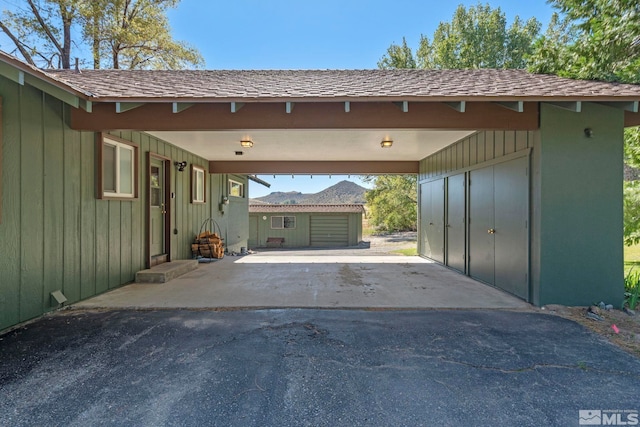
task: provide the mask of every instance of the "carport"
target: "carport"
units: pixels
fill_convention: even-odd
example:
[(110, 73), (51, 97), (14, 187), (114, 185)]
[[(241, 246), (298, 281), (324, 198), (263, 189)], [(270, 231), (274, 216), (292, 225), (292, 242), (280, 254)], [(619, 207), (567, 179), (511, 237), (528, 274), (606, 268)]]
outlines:
[(596, 300), (617, 301), (622, 293), (622, 128), (640, 124), (639, 86), (573, 80), (512, 70), (223, 71), (151, 71), (89, 70), (53, 72), (55, 78), (89, 94), (82, 107), (71, 110), (70, 119), (72, 129), (95, 131), (114, 129), (143, 131), (209, 160), (210, 174), (418, 174), (420, 184), (419, 253), (471, 277), (500, 288), (537, 305), (550, 303), (587, 304)]

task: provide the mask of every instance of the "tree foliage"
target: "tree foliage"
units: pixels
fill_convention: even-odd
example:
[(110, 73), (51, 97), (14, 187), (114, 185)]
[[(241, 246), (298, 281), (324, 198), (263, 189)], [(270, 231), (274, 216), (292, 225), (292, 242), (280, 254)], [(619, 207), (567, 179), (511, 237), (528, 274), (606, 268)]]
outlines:
[(565, 17), (562, 21), (557, 14), (553, 17), (547, 33), (535, 45), (530, 61), (529, 69), (534, 72), (551, 73), (566, 77), (632, 83), (640, 83), (640, 4), (635, 0), (549, 0)]
[(11, 11), (5, 10), (0, 21), (0, 28), (16, 46), (16, 50), (28, 63), (45, 68), (70, 68), (72, 47), (89, 47), (93, 68), (150, 68), (175, 69), (201, 65), (204, 61), (197, 50), (184, 43), (173, 39), (166, 13), (168, 9), (176, 6), (180, 0), (26, 0), (28, 7)]
[(414, 55), (403, 37), (402, 45), (391, 45), (377, 65), (381, 68), (415, 68), (442, 69), (514, 68), (526, 68), (526, 56), (532, 52), (533, 43), (540, 31), (541, 25), (534, 17), (524, 22), (517, 15), (512, 24), (508, 27), (506, 17), (500, 8), (494, 9), (487, 5), (478, 4), (467, 9), (461, 4), (456, 10), (450, 23), (441, 21), (431, 39), (423, 35), (418, 48)]
[(15, 11), (5, 10), (0, 18), (0, 30), (5, 33), (14, 44), (17, 50), (25, 61), (35, 66), (40, 65), (46, 68), (70, 68), (71, 58), (71, 30), (79, 14), (79, 0), (26, 0), (26, 8), (20, 8)]
[(417, 53), (417, 60), (421, 68), (438, 69), (518, 68), (525, 68), (526, 64), (525, 56), (530, 53), (532, 44), (540, 31), (541, 25), (534, 17), (525, 22), (517, 16), (508, 28), (506, 16), (500, 8), (492, 9), (488, 4), (484, 5), (480, 3), (467, 9), (461, 4), (455, 12), (451, 22), (441, 22), (438, 26), (431, 41), (428, 37), (422, 36)]
[(375, 186), (372, 190), (368, 190), (365, 195), (366, 201), (369, 208), (369, 221), (381, 230), (390, 231), (417, 230), (417, 177), (414, 175), (381, 175), (374, 177), (368, 177), (364, 179), (370, 182), (373, 182)]
[(395, 69), (416, 68), (416, 63), (411, 49), (407, 44), (406, 40), (403, 36), (402, 45), (393, 44), (387, 49), (387, 53), (378, 63), (378, 67), (381, 69)]

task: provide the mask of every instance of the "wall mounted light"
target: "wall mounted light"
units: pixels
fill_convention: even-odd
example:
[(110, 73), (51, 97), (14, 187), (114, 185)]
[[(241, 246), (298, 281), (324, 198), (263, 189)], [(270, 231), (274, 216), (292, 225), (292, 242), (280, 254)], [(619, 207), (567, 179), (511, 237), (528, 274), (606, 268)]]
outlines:
[(393, 140), (387, 137), (381, 141), (381, 147), (384, 148), (388, 148), (392, 146), (393, 144)]
[(240, 145), (244, 148), (249, 148), (253, 147), (254, 144), (252, 140), (248, 139), (243, 139), (240, 141)]
[(593, 136), (593, 129), (589, 128), (585, 128), (584, 131), (585, 136), (588, 138), (594, 137)]
[(187, 162), (185, 161), (177, 162), (177, 161), (173, 163), (177, 168), (179, 172), (183, 172), (187, 165)]

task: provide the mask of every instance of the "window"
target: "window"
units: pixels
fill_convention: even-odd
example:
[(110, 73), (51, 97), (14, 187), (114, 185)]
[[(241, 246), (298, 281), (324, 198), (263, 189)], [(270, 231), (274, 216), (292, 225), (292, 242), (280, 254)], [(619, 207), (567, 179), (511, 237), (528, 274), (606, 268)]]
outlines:
[(244, 184), (236, 181), (230, 180), (229, 181), (229, 195), (235, 197), (244, 197)]
[(100, 135), (98, 149), (100, 154), (99, 173), (98, 198), (119, 198), (132, 199), (137, 197), (138, 189), (138, 180), (137, 176), (138, 166), (138, 154), (137, 146), (131, 143), (112, 136)]
[(271, 229), (295, 229), (296, 225), (296, 216), (271, 216)]
[(200, 167), (192, 165), (191, 168), (191, 203), (206, 203), (206, 189), (205, 170)]

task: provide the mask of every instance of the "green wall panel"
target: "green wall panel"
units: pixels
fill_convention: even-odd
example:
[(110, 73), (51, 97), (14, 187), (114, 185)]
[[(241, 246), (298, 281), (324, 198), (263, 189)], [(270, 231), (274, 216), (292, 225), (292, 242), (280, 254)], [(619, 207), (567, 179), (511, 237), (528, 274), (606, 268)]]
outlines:
[(42, 310), (47, 310), (52, 306), (50, 292), (63, 289), (64, 221), (64, 176), (65, 172), (64, 167), (64, 122), (60, 119), (62, 115), (62, 104), (47, 95), (43, 103), (43, 114), (44, 126), (41, 128), (47, 130), (43, 132), (44, 144), (44, 169), (43, 182), (44, 222), (43, 287), (42, 291), (43, 305)]
[[(70, 130), (68, 123), (70, 107), (30, 86), (23, 86), (0, 77), (0, 96), (2, 100), (2, 136), (3, 160), (2, 219), (0, 229), (0, 330), (35, 317), (55, 308), (50, 297), (50, 291), (61, 289), (71, 304), (133, 280), (135, 273), (145, 267), (146, 220), (145, 216), (146, 154), (149, 150), (171, 158), (172, 191), (177, 195), (173, 200), (172, 225), (179, 233), (172, 236), (172, 259), (191, 258), (190, 245), (202, 222), (213, 213), (212, 203), (194, 205), (190, 203), (190, 172), (178, 173), (173, 166), (173, 160), (184, 160), (208, 169), (208, 161), (146, 134), (114, 131), (114, 135), (139, 144), (139, 199), (130, 201), (97, 200), (95, 186), (95, 133)], [(243, 236), (242, 228), (248, 217), (244, 201), (228, 213), (237, 235)]]
[[(591, 103), (585, 103), (581, 114), (542, 104), (540, 138), (534, 151), (539, 169), (534, 181), (535, 198), (534, 225), (537, 229), (533, 258), (534, 302), (541, 305), (555, 302), (570, 305), (585, 305), (602, 300), (617, 305), (621, 302), (623, 294), (622, 195), (623, 169), (623, 111)], [(593, 128), (594, 136), (588, 139), (584, 133), (584, 128)]]
[(2, 125), (2, 166), (1, 171), (3, 175), (2, 184), (2, 219), (0, 223), (0, 270), (2, 277), (0, 289), (0, 330), (4, 327), (20, 322), (20, 310), (21, 234), (21, 192), (20, 185), (15, 178), (20, 175), (21, 165), (21, 135), (20, 116), (21, 112), (20, 99), (21, 87), (0, 77), (0, 94), (3, 104), (1, 121)]
[[(43, 305), (44, 255), (46, 243), (44, 239), (44, 179), (43, 108), (43, 95), (38, 91), (26, 85), (22, 89), (23, 95), (20, 107), (21, 121), (21, 144), (20, 169), (19, 173), (21, 189), (21, 196), (20, 200), (22, 220), (20, 224), (20, 236), (21, 240), (20, 251), (21, 266), (20, 287), (20, 320), (26, 320), (37, 316), (43, 312)], [(16, 177), (10, 177), (9, 186)]]
[(64, 196), (63, 205), (70, 207), (64, 209), (63, 242), (63, 293), (71, 300), (76, 301), (81, 298), (80, 282), (81, 272), (81, 217), (80, 213), (81, 187), (81, 153), (80, 134), (65, 127), (63, 136), (65, 148), (64, 153)]
[(80, 198), (78, 207), (80, 219), (80, 299), (84, 299), (89, 297), (98, 293), (96, 279), (97, 271), (96, 267), (97, 261), (97, 249), (96, 226), (97, 211), (96, 207), (94, 171), (95, 158), (94, 147), (94, 135), (89, 133), (79, 134), (80, 144), (80, 156), (81, 160), (80, 169)]

